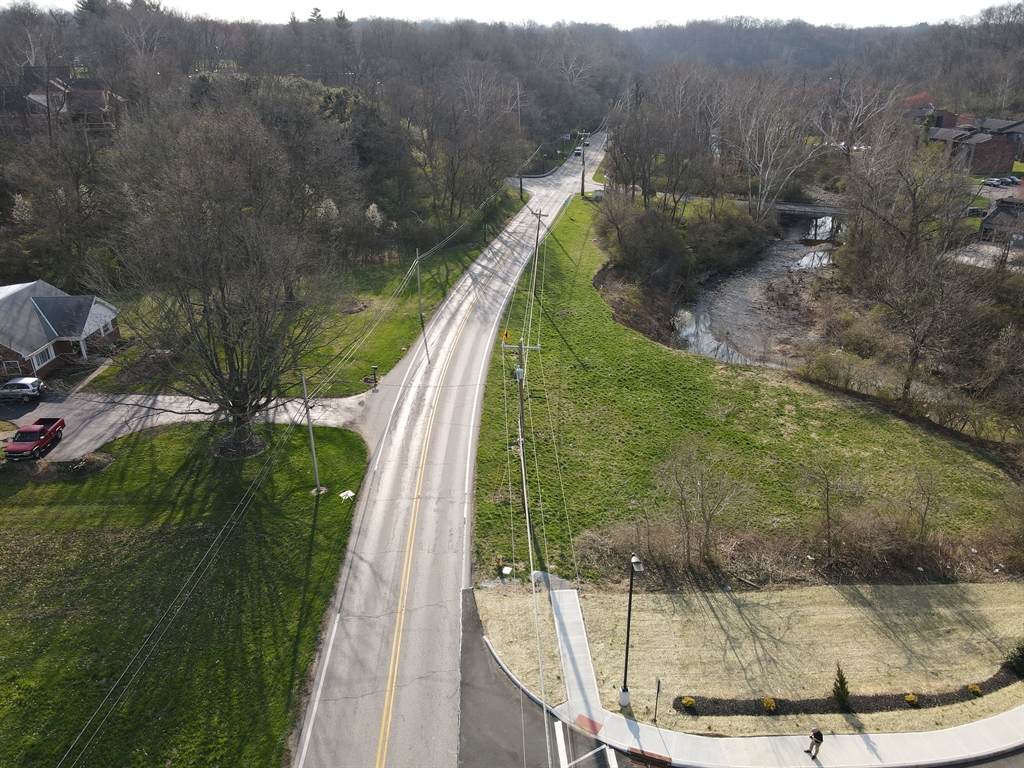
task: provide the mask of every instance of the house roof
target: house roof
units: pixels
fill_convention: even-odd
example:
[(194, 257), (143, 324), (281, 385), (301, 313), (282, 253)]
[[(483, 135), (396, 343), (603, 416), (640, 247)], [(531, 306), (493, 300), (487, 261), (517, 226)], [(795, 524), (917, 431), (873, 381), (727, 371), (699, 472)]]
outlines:
[(50, 326), (58, 337), (79, 336), (84, 328), (95, 300), (94, 296), (61, 296), (59, 297), (33, 297), (33, 301)]
[(996, 207), (986, 215), (981, 226), (985, 229), (1019, 229), (1021, 225), (1021, 219), (1024, 214), (1024, 201), (1004, 198), (998, 201)]
[(33, 282), (0, 287), (0, 344), (26, 357), (59, 338), (81, 338), (93, 306), (97, 300), (95, 296), (71, 296), (41, 280)]
[(959, 128), (933, 128), (928, 131), (931, 139), (943, 141), (952, 141), (961, 140), (971, 134), (971, 131)]
[(1021, 132), (1024, 128), (1022, 128), (1024, 121), (994, 118), (989, 118), (978, 121), (984, 130), (997, 133), (1008, 132)]
[(949, 141), (961, 144), (970, 144), (974, 145), (983, 143), (991, 140), (994, 138), (991, 134), (982, 133), (972, 128), (959, 128), (934, 128), (929, 130), (929, 137), (934, 140), (943, 141)]

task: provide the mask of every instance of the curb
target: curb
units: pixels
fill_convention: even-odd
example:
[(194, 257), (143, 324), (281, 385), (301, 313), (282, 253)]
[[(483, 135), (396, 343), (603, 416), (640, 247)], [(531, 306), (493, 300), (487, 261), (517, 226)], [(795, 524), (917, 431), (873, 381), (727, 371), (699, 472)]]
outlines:
[[(968, 757), (939, 758), (912, 764), (918, 768), (924, 768), (928, 766), (939, 766), (974, 765), (979, 762), (1019, 753), (1024, 747), (1024, 740), (1013, 744), (982, 750)], [(492, 657), (509, 679), (535, 703), (570, 727), (575, 726), (553, 707), (544, 703), (525, 686), (503, 662), (485, 634), (483, 639)], [(599, 733), (593, 733), (593, 738), (601, 743), (626, 755), (651, 759), (656, 756), (642, 753), (633, 749), (623, 750), (622, 745), (618, 746), (610, 742)], [(739, 737), (724, 737), (731, 740), (773, 739), (777, 738), (790, 739), (797, 738), (803, 740), (804, 736), (741, 736)], [(663, 764), (677, 766), (698, 766), (701, 764), (692, 762), (682, 763), (671, 762)], [(663, 756), (657, 755), (657, 763), (662, 764)], [(965, 726), (954, 726), (954, 728), (962, 728)], [(883, 763), (874, 764), (875, 768)], [(683, 733), (674, 731), (668, 733)], [(698, 734), (694, 737), (701, 738)]]

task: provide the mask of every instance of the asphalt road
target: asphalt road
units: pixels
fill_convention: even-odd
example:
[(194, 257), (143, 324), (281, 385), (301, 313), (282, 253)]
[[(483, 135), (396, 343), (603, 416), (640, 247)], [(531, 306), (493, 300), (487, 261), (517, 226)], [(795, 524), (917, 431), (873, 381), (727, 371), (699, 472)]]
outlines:
[[(317, 667), (313, 690), (298, 737), (294, 763), (298, 768), (455, 766), (459, 758), (462, 615), (462, 590), (470, 585), (473, 486), (479, 414), (490, 357), (496, 343), (503, 310), (518, 278), (532, 255), (538, 220), (533, 211), (549, 214), (541, 220), (542, 234), (579, 186), (580, 159), (571, 159), (558, 173), (528, 183), (531, 201), (470, 268), (430, 319), (425, 336), (367, 398), (360, 428), (372, 446), (370, 466), (359, 495), (349, 543)], [(589, 154), (592, 163), (598, 157), (596, 145)]]
[(463, 591), (462, 666), (460, 697), (462, 715), (460, 725), (459, 768), (476, 768), (496, 766), (521, 766), (525, 768), (564, 768), (571, 763), (583, 768), (618, 768), (615, 754), (600, 744), (591, 734), (570, 728), (544, 711), (512, 682), (495, 662), (485, 644), (473, 589)]

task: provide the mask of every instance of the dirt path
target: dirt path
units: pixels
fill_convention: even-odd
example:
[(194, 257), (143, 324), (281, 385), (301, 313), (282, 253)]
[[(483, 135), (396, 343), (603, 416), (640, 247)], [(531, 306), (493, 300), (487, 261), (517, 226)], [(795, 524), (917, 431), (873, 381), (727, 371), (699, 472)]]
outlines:
[[(1024, 701), (1024, 681), (972, 701), (933, 709), (910, 709), (864, 715), (706, 717), (673, 712), (671, 702), (677, 695), (726, 698), (814, 698), (830, 696), (837, 660), (843, 665), (852, 693), (935, 693), (983, 681), (996, 672), (1008, 648), (1024, 637), (1024, 583), (912, 586), (825, 586), (766, 592), (634, 595), (629, 678), (636, 718), (650, 720), (654, 711), (654, 678), (663, 680), (657, 721), (664, 727), (691, 732), (736, 735), (803, 733), (814, 723), (833, 732), (904, 732), (950, 727), (1008, 710)], [(523, 591), (504, 588), (478, 590), (477, 598), (486, 633), (504, 662), (536, 693), (540, 691), (530, 596)], [(587, 592), (580, 596), (604, 707), (617, 712), (617, 690), (621, 683), (625, 629), (625, 596)], [(547, 599), (541, 597), (546, 692), (552, 704), (564, 694)]]

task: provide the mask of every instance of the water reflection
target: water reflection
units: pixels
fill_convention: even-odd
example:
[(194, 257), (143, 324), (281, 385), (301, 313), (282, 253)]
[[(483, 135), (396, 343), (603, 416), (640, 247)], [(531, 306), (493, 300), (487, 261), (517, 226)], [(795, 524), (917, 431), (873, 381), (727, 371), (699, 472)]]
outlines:
[(815, 269), (830, 264), (832, 260), (831, 251), (823, 250), (818, 250), (809, 252), (792, 265), (791, 269), (795, 271), (798, 270)]
[(678, 348), (717, 359), (724, 362), (743, 364), (750, 364), (754, 362), (733, 348), (727, 339), (721, 342), (713, 337), (711, 330), (711, 319), (706, 302), (702, 299), (692, 308), (679, 310), (674, 319), (674, 335)]
[(813, 241), (805, 244), (813, 244), (826, 242), (834, 240), (836, 232), (835, 231), (836, 221), (830, 216), (824, 216), (819, 218), (807, 220), (804, 232), (798, 240), (802, 242), (807, 241)]
[(770, 283), (778, 285), (797, 272), (811, 271), (832, 264), (831, 239), (837, 232), (837, 223), (831, 216), (812, 220), (802, 219), (786, 230), (785, 237), (766, 248), (758, 262), (745, 269), (705, 285), (696, 304), (678, 309), (673, 320), (673, 341), (676, 347), (725, 362), (744, 364), (777, 364), (788, 359), (786, 354), (780, 355), (776, 346), (780, 341), (790, 350), (795, 348), (793, 335), (800, 336), (799, 321), (792, 312), (781, 312), (765, 298), (764, 287)]

